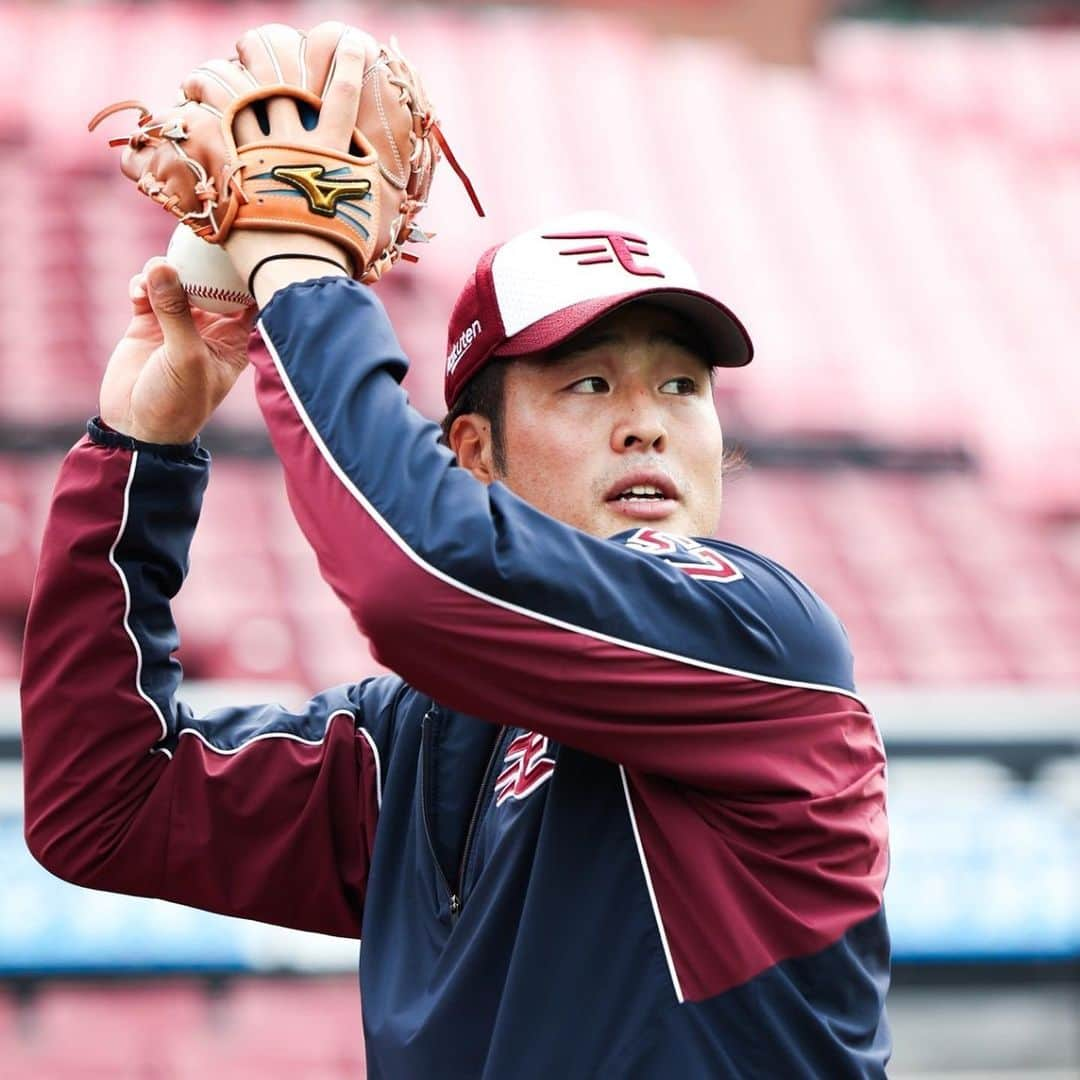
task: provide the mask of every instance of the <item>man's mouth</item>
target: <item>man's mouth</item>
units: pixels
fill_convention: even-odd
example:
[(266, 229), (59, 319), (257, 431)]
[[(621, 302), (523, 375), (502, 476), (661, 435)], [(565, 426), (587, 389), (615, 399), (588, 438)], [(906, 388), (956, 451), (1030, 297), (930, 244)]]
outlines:
[(640, 475), (626, 477), (612, 485), (606, 496), (606, 502), (613, 511), (628, 517), (648, 521), (659, 521), (673, 513), (678, 508), (678, 492), (674, 481), (666, 475), (654, 471), (649, 475)]
[(616, 496), (614, 501), (653, 500), (662, 500), (668, 498), (659, 488), (648, 485), (633, 485)]

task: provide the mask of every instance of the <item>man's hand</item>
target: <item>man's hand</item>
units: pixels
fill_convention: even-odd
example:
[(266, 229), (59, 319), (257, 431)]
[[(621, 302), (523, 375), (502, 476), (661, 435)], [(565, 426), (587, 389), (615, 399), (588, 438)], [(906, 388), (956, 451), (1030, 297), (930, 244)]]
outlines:
[(162, 259), (154, 258), (130, 282), (129, 293), (133, 309), (131, 322), (110, 358), (100, 390), (100, 416), (113, 429), (143, 441), (162, 444), (186, 444), (196, 436), (247, 365), (247, 340), (257, 310), (253, 307), (240, 313), (220, 315), (192, 309), (174, 269)]

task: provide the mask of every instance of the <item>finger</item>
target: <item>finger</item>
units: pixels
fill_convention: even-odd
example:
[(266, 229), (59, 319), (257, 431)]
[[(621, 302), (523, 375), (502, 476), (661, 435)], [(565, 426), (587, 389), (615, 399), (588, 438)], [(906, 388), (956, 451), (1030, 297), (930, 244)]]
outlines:
[[(143, 130), (132, 137), (121, 158), (121, 170), (125, 176), (135, 181), (146, 194), (155, 195), (158, 189), (143, 186), (144, 181), (149, 184), (152, 176), (165, 185), (161, 189), (166, 197), (176, 195), (180, 197), (183, 211), (198, 210), (200, 205), (193, 198), (191, 177), (192, 169), (179, 147), (186, 136), (196, 146), (212, 144), (220, 126), (220, 117), (193, 101), (187, 101), (178, 107), (149, 119)], [(209, 164), (213, 174), (219, 166), (219, 152)]]
[(307, 32), (305, 58), (308, 86), (313, 92), (320, 96), (324, 94), (331, 76), (337, 48), (342, 38), (351, 28), (340, 21), (327, 21), (317, 25)]
[(147, 145), (135, 150), (129, 146), (123, 149), (120, 166), (122, 174), (129, 179), (137, 182), (142, 175), (150, 168), (154, 153), (154, 147)]
[(369, 35), (350, 29), (341, 39), (336, 50), (329, 83), (326, 90), (318, 124), (316, 130), (326, 145), (347, 149), (355, 131), (360, 99), (369, 57), (377, 56), (377, 45)]
[[(176, 215), (205, 218), (210, 226), (216, 229), (218, 225), (216, 216), (212, 211), (207, 218), (206, 209), (195, 193), (193, 180), (194, 172), (190, 161), (178, 153), (172, 141), (164, 140), (155, 146), (125, 153), (121, 163), (122, 172), (135, 182), (140, 191)], [(214, 154), (208, 155), (205, 166), (209, 176), (219, 176), (223, 166), (223, 151), (210, 147)], [(206, 116), (205, 121), (217, 124), (213, 118)], [(215, 210), (216, 203), (209, 210)]]
[[(258, 88), (260, 84), (241, 62), (216, 59), (202, 64), (191, 72), (184, 81), (181, 88), (186, 97), (216, 112), (219, 117), (234, 99)], [(233, 126), (234, 138), (239, 145), (244, 145), (258, 139), (262, 133), (253, 109), (244, 109), (236, 116)]]
[(147, 292), (147, 284), (145, 274), (141, 271), (130, 279), (128, 287), (128, 294), (132, 305), (133, 315), (144, 315), (150, 312), (151, 308)]
[(186, 99), (207, 104), (222, 111), (237, 97), (258, 88), (259, 84), (253, 75), (239, 62), (220, 59), (211, 59), (193, 69), (181, 83), (181, 89)]
[(239, 311), (219, 314), (193, 309), (192, 313), (204, 339), (215, 341), (226, 348), (241, 351), (246, 356), (247, 343), (253, 326), (258, 317), (259, 309), (257, 304), (251, 304)]
[(233, 124), (233, 134), (237, 146), (243, 146), (251, 143), (259, 139), (264, 135), (255, 109), (250, 106), (241, 110), (236, 114)]
[(189, 302), (176, 270), (162, 258), (154, 258), (148, 262), (145, 271), (151, 308), (160, 326), (170, 358), (178, 368), (182, 368), (187, 360), (195, 360), (203, 355), (205, 346), (192, 314)]
[[(237, 42), (238, 58), (262, 85), (284, 84), (307, 89), (307, 73), (304, 57), (306, 46), (305, 36), (299, 31), (283, 24), (272, 23), (247, 31)], [(297, 135), (302, 129), (295, 103), (286, 97), (268, 99), (267, 108), (271, 130), (276, 135)]]

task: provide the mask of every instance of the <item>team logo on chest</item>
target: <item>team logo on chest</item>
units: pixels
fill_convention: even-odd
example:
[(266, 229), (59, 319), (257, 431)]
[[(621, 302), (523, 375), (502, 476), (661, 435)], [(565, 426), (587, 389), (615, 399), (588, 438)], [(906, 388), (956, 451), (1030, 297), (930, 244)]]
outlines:
[(545, 756), (550, 742), (546, 736), (531, 732), (527, 732), (511, 741), (504, 759), (504, 768), (495, 781), (496, 805), (502, 805), (508, 798), (522, 800), (535, 791), (551, 778), (555, 765), (555, 759)]

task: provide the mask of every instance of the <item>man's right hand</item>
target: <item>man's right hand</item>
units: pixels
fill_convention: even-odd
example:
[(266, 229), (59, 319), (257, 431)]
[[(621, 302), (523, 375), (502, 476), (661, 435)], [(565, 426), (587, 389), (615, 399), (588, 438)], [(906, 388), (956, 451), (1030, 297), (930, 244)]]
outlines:
[(192, 308), (173, 268), (161, 258), (154, 258), (130, 281), (129, 292), (133, 310), (131, 321), (109, 360), (100, 391), (100, 417), (110, 428), (142, 441), (163, 444), (184, 444), (195, 438), (248, 363), (247, 350), (248, 336), (258, 310), (253, 306), (239, 313), (215, 314)]

